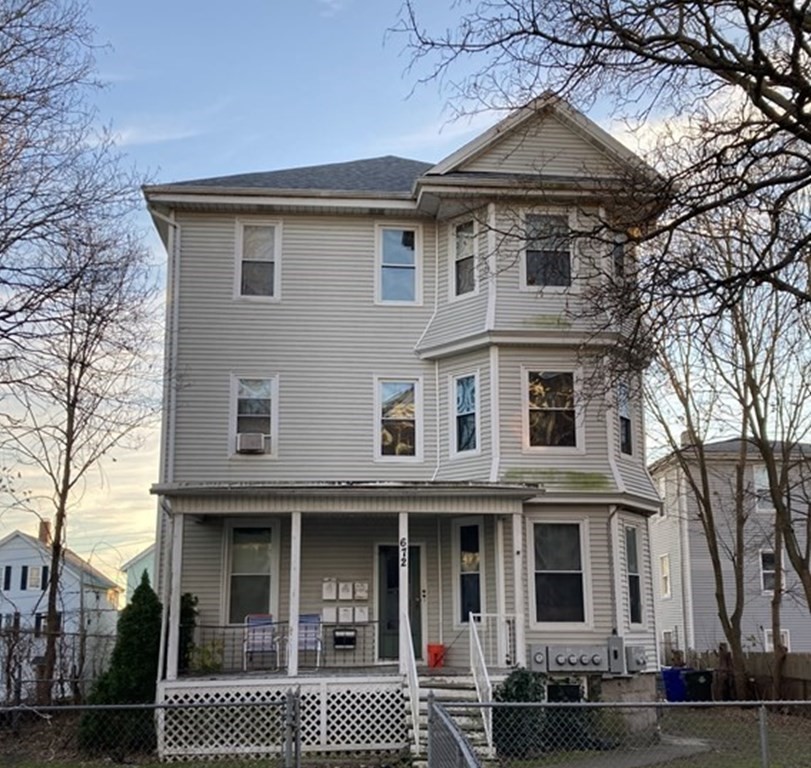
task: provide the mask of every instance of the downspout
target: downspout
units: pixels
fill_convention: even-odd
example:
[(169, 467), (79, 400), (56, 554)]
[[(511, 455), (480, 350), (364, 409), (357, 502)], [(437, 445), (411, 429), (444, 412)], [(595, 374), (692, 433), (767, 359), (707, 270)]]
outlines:
[(620, 572), (619, 539), (618, 540), (619, 533), (618, 506), (613, 504), (609, 506), (609, 515), (608, 524), (609, 528), (610, 550), (612, 562), (612, 581), (614, 596), (614, 631), (616, 635), (623, 636), (622, 605), (621, 607), (622, 586)]
[[(172, 482), (174, 477), (175, 418), (176, 399), (173, 378), (177, 371), (177, 352), (176, 333), (179, 322), (178, 298), (181, 227), (174, 218), (174, 213), (169, 217), (149, 206), (150, 214), (168, 225), (167, 246), (168, 263), (167, 274), (167, 303), (165, 317), (166, 328), (165, 335), (168, 359), (164, 361), (163, 430), (160, 446), (160, 480), (163, 485)], [(169, 614), (169, 581), (164, 574), (171, 573), (172, 564), (171, 549), (171, 536), (164, 536), (164, 525), (171, 525), (171, 502), (163, 495), (158, 501), (156, 528), (156, 572), (159, 583), (154, 585), (161, 595), (162, 611), (158, 670), (158, 684), (165, 674), (166, 654)]]
[(694, 607), (691, 568), (691, 557), (687, 503), (687, 495), (683, 489), (684, 482), (681, 469), (677, 469), (677, 481), (676, 486), (678, 503), (677, 507), (678, 513), (677, 523), (679, 527), (679, 537), (681, 541), (681, 552), (680, 563), (682, 579), (682, 612), (685, 634), (685, 650), (695, 648)]

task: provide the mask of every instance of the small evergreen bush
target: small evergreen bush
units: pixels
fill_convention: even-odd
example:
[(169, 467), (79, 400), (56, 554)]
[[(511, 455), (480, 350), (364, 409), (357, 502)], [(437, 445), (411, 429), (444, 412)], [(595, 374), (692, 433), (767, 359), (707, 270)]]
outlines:
[[(145, 572), (141, 583), (134, 592), (131, 602), (120, 614), (117, 627), (117, 637), (109, 668), (97, 682), (88, 700), (90, 705), (154, 703), (157, 679), (161, 621), (161, 604), (151, 587)], [(155, 747), (154, 713), (150, 710), (90, 710), (82, 716), (79, 729), (79, 746), (85, 751), (96, 754), (106, 752), (121, 761), (127, 753), (152, 751)]]
[[(543, 734), (544, 712), (542, 707), (494, 707), (492, 722), (494, 743), (499, 757), (507, 757), (523, 759), (531, 757), (543, 751), (544, 743)], [(524, 668), (516, 668), (493, 693), (495, 702), (536, 703), (545, 701), (546, 680), (543, 674), (530, 671)]]

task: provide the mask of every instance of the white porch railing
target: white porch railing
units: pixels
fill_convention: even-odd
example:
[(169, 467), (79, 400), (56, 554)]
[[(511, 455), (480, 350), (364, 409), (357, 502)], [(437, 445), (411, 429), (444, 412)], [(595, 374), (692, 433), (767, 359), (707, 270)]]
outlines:
[(477, 633), (487, 667), (508, 668), (515, 666), (517, 662), (516, 645), (516, 618), (514, 614), (479, 613), (481, 614), (471, 614), (471, 623), (476, 625)]
[[(470, 630), (470, 643), (471, 669), (477, 693), (478, 701), (483, 704), (488, 705), (492, 702), (492, 686), (487, 669), (487, 664), (478, 633), (478, 622), (474, 619), (474, 615), (470, 614), (469, 626)], [(486, 706), (480, 708), (483, 722), (483, 727), (488, 747), (492, 749), (493, 745), (492, 732), (492, 707)]]
[(413, 743), (415, 754), (420, 754), (420, 735), (419, 704), (420, 696), (418, 675), (409, 617), (407, 613), (402, 612), (400, 622), (400, 634), (399, 641), (400, 653), (405, 653), (406, 671), (413, 731)]

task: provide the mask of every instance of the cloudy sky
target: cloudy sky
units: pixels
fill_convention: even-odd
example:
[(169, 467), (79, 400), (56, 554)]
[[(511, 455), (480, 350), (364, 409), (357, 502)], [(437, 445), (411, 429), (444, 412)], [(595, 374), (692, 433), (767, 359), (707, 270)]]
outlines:
[[(90, 0), (90, 21), (96, 28), (98, 75), (106, 85), (95, 97), (100, 123), (111, 129), (130, 160), (155, 183), (341, 161), (389, 154), (436, 162), (493, 123), (498, 115), (479, 115), (472, 121), (452, 121), (437, 83), (417, 87), (417, 73), (408, 71), (409, 58), (403, 37), (387, 32), (397, 24), (400, 0), (238, 0), (229, 4), (207, 0), (141, 0), (134, 2)], [(158, 435), (156, 429), (139, 452), (118, 451), (102, 468), (89, 476), (81, 502), (71, 511), (68, 545), (108, 571), (117, 567), (154, 540), (155, 502), (148, 489), (158, 478)], [(434, 30), (445, 28), (454, 19), (449, 0), (425, 1), (423, 21)], [(7, 512), (0, 519), (0, 538), (15, 527), (34, 532), (36, 519)], [(166, 257), (154, 234), (149, 234), (157, 263)], [(147, 232), (151, 226), (144, 212), (138, 217)]]

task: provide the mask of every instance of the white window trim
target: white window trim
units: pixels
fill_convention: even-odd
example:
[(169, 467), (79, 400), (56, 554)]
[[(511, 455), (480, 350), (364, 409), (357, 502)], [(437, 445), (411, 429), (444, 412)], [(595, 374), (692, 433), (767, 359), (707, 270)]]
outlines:
[[(249, 218), (238, 218), (236, 222), (235, 245), (234, 278), (233, 292), (235, 300), (251, 302), (268, 303), (277, 303), (281, 301), (281, 278), (282, 222), (279, 220), (259, 218), (255, 219)], [(272, 296), (248, 296), (241, 293), (242, 252), (243, 244), (243, 235), (245, 226), (274, 227), (274, 279)]]
[[(580, 238), (576, 236), (576, 216), (575, 211), (569, 208), (529, 208), (520, 213), (520, 237), (522, 242), (519, 252), (519, 290), (523, 292), (553, 294), (575, 293), (579, 292), (580, 246)], [(570, 244), (570, 261), (571, 280), (569, 286), (539, 286), (527, 284), (526, 256), (527, 246), (527, 215), (554, 216), (567, 215), (571, 237)]]
[[(757, 514), (772, 515), (776, 512), (772, 503), (768, 482), (768, 475), (764, 478), (767, 485), (761, 486), (758, 481), (758, 476), (762, 473), (766, 473), (766, 467), (762, 464), (753, 465), (752, 486), (755, 498), (755, 510)], [(769, 492), (768, 498), (761, 503), (760, 493), (763, 490)]]
[(42, 589), (42, 566), (33, 565), (28, 567), (27, 589), (31, 590)]
[(460, 528), (464, 526), (477, 525), (479, 529), (480, 562), (479, 566), (480, 610), (482, 614), (486, 613), (486, 565), (484, 539), (484, 520), (482, 516), (471, 516), (462, 518), (456, 518), (452, 520), (452, 538), (453, 555), (452, 564), (454, 577), (453, 596), (453, 625), (455, 629), (465, 629), (470, 626), (468, 622), (462, 622), (460, 618), (461, 605), (460, 582), (461, 573), (460, 554)]
[[(775, 589), (769, 589), (765, 587), (764, 574), (767, 572), (771, 572), (775, 574), (775, 581), (779, 565), (777, 558), (777, 553), (771, 548), (761, 548), (758, 552), (758, 562), (760, 586), (761, 594), (766, 595), (773, 595)], [(775, 559), (775, 567), (773, 571), (764, 571), (762, 556), (765, 553), (771, 553)], [(786, 574), (783, 571), (783, 576)]]
[[(423, 302), (422, 272), (423, 250), (423, 233), (421, 225), (413, 222), (386, 221), (385, 223), (376, 223), (375, 228), (375, 292), (374, 304), (384, 306), (421, 306)], [(414, 269), (415, 289), (415, 300), (409, 301), (383, 300), (382, 295), (382, 249), (383, 241), (382, 234), (384, 230), (413, 230), (415, 234), (415, 265)]]
[[(449, 303), (459, 302), (478, 295), (480, 290), (479, 269), (479, 223), (474, 217), (457, 220), (449, 224), (448, 233), (449, 248), (448, 281), (448, 297)], [(456, 295), (456, 277), (457, 243), (456, 230), (458, 226), (463, 225), (470, 222), (473, 224), (473, 262), (474, 286), (472, 291), (462, 294)]]
[[(643, 553), (642, 536), (643, 528), (637, 525), (623, 523), (623, 537), (624, 555), (626, 575), (626, 587), (628, 592), (627, 607), (627, 615), (629, 626), (633, 629), (641, 629), (647, 627), (647, 616), (648, 612), (645, 599), (646, 592), (644, 576)], [(627, 538), (626, 531), (631, 528), (636, 532), (635, 536), (637, 553), (636, 551), (638, 571), (634, 574), (639, 578), (640, 596), (640, 610), (642, 622), (633, 622), (631, 619), (630, 571), (628, 565)]]
[[(475, 371), (449, 376), (449, 419), (451, 423), (449, 431), (450, 437), (450, 458), (455, 459), (481, 455), (481, 407), (480, 384), (480, 372), (477, 368)], [(457, 380), (465, 378), (474, 376), (474, 382), (476, 398), (475, 423), (476, 435), (476, 448), (471, 450), (458, 451), (456, 447), (458, 443), (457, 438), (456, 387)]]
[[(774, 652), (773, 635), (773, 630), (770, 628), (763, 628), (764, 636), (764, 652)], [(790, 630), (782, 627), (780, 628), (781, 639), (785, 637), (785, 645), (787, 652), (791, 652), (790, 634)]]
[(243, 626), (229, 624), (231, 591), (230, 586), (233, 528), (271, 528), (271, 584), (269, 612), (273, 615), (275, 621), (279, 619), (280, 556), (281, 557), (279, 520), (275, 519), (249, 517), (247, 518), (231, 518), (227, 519), (223, 528), (223, 538), (221, 592), (223, 599), (221, 603), (221, 626)]
[[(263, 459), (276, 459), (278, 454), (279, 416), (279, 374), (260, 373), (232, 372), (230, 378), (230, 396), (228, 442), (228, 454), (229, 458), (242, 461), (260, 461)], [(265, 453), (252, 455), (238, 453), (236, 449), (237, 429), (236, 430), (238, 388), (240, 379), (262, 379), (271, 381), (271, 433), (270, 438), (271, 450)]]
[[(531, 545), (527, 548), (531, 555), (526, 558), (526, 564), (529, 589), (529, 625), (531, 629), (554, 633), (562, 633), (593, 628), (593, 613), (592, 596), (593, 590), (591, 576), (590, 561), (588, 557), (590, 539), (588, 518), (554, 518), (528, 517), (527, 522), (527, 540)], [(584, 622), (537, 622), (536, 617), (535, 568), (534, 545), (534, 524), (574, 524), (579, 526), (580, 532), (581, 565), (583, 582), (584, 604)]]
[[(673, 590), (672, 587), (672, 571), (669, 552), (659, 556), (659, 591), (661, 599), (669, 600), (672, 599)], [(664, 590), (663, 578), (664, 570), (662, 566), (665, 561), (667, 562), (667, 591)]]
[[(585, 417), (584, 408), (581, 396), (582, 390), (582, 369), (544, 364), (536, 365), (522, 365), (520, 383), (522, 391), (522, 454), (552, 454), (575, 455), (585, 454)], [(573, 374), (575, 422), (575, 433), (576, 445), (572, 447), (566, 446), (531, 446), (529, 442), (529, 372), (542, 373), (546, 372), (563, 373), (569, 373)]]
[[(423, 377), (411, 375), (398, 376), (394, 375), (373, 375), (374, 394), (373, 429), (373, 445), (374, 461), (381, 463), (423, 463), (424, 425)], [(416, 435), (415, 456), (390, 456), (382, 454), (380, 443), (381, 409), (380, 385), (385, 382), (413, 382), (415, 386), (415, 406), (416, 412), (415, 425)]]

